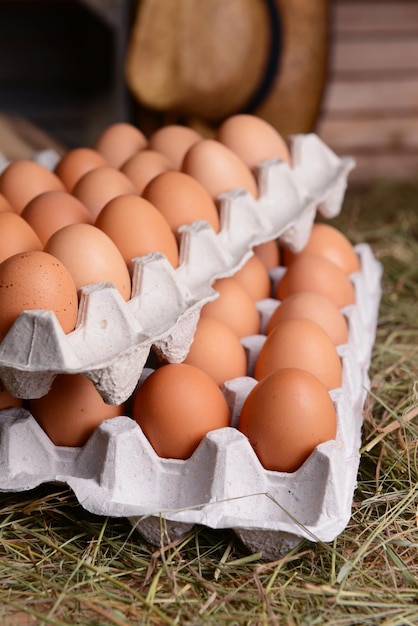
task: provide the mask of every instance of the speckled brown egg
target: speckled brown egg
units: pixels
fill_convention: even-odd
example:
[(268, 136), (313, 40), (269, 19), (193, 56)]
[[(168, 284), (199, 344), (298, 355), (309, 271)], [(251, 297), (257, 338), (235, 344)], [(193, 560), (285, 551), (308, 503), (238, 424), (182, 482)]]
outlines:
[(0, 264), (0, 341), (5, 336), (16, 319), (22, 311), (39, 309), (50, 310), (54, 312), (65, 333), (71, 332), (75, 327), (78, 311), (77, 289), (70, 273), (61, 261), (52, 255), (42, 251), (33, 251), (16, 254), (8, 258)]

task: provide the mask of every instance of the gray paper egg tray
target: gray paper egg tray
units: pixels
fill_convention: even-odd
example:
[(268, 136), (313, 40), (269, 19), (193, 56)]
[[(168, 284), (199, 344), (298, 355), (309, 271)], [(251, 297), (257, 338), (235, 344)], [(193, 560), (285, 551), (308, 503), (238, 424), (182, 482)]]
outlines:
[(220, 196), (221, 230), (216, 234), (209, 224), (200, 221), (182, 228), (179, 268), (174, 269), (163, 254), (156, 253), (135, 259), (131, 300), (125, 302), (111, 282), (85, 286), (82, 292), (76, 329), (66, 336), (52, 311), (26, 311), (21, 314), (0, 345), (0, 377), (10, 393), (21, 398), (34, 398), (44, 395), (49, 389), (56, 374), (61, 372), (82, 373), (91, 379), (106, 402), (117, 405), (127, 399), (134, 389), (152, 346), (170, 360), (181, 361), (187, 353), (200, 312), (205, 303), (217, 296), (211, 286), (216, 278), (231, 275), (249, 258), (253, 246), (276, 237), (296, 251), (301, 249), (306, 242), (317, 211), (328, 218), (339, 213), (346, 186), (348, 173), (355, 164), (349, 157), (339, 158), (314, 134), (294, 136), (292, 142), (293, 168), (280, 160), (265, 161), (260, 167), (258, 179), (260, 195), (257, 200), (241, 189)]
[[(19, 408), (0, 411), (0, 491), (25, 491), (47, 482), (65, 483), (72, 488), (82, 507), (95, 514), (128, 518), (145, 538), (155, 544), (184, 536), (195, 524), (217, 529), (232, 529), (252, 552), (261, 552), (264, 558), (276, 558), (304, 538), (314, 541), (331, 541), (344, 529), (350, 517), (360, 455), (362, 412), (369, 384), (368, 371), (375, 334), (380, 296), (381, 267), (367, 244), (355, 246), (361, 262), (361, 271), (351, 276), (356, 291), (356, 304), (343, 309), (349, 324), (349, 343), (337, 347), (343, 363), (343, 385), (330, 393), (337, 411), (337, 439), (319, 445), (296, 473), (269, 472), (262, 467), (246, 437), (236, 429), (239, 412), (246, 395), (256, 383), (252, 375), (253, 364), (265, 338), (262, 334), (242, 339), (248, 358), (248, 376), (228, 381), (222, 388), (231, 410), (231, 426), (208, 433), (189, 460), (159, 459), (137, 424), (127, 415), (104, 421), (82, 448), (55, 447), (28, 411)], [(337, 158), (314, 134), (293, 138), (295, 167), (291, 170), (283, 162), (270, 161), (260, 166), (260, 199), (255, 201), (239, 190), (221, 198), (222, 227), (218, 236), (203, 222), (184, 228), (181, 265), (174, 271), (160, 254), (137, 259), (133, 298), (127, 303), (121, 300), (111, 284), (99, 284), (86, 288), (80, 307), (80, 321), (76, 330), (65, 337), (53, 315), (48, 312), (24, 312), (0, 346), (0, 374), (11, 393), (26, 398), (43, 396), (57, 372), (83, 372), (91, 378), (104, 398), (114, 404), (125, 401), (150, 371), (145, 364), (152, 345), (174, 363), (186, 356), (202, 305), (216, 295), (211, 286), (216, 277), (233, 274), (250, 254), (249, 247), (277, 236), (296, 251), (304, 246), (317, 211), (327, 218), (339, 213), (353, 160)], [(270, 297), (258, 303), (263, 329), (278, 302)], [(279, 267), (271, 272), (272, 283), (277, 284), (286, 268)]]

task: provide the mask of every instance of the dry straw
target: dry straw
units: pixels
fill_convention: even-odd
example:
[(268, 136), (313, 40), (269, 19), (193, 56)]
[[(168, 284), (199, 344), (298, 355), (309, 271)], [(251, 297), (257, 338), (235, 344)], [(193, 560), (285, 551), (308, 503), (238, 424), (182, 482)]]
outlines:
[[(157, 551), (142, 540), (126, 519), (107, 519), (88, 514), (65, 486), (47, 485), (30, 492), (0, 494), (0, 623), (4, 626), (25, 626), (35, 624), (123, 625), (156, 624), (270, 625), (303, 626), (319, 624), (405, 626), (418, 624), (418, 262), (418, 184), (398, 186), (383, 183), (367, 190), (351, 190), (346, 197), (343, 213), (334, 221), (354, 243), (368, 242), (384, 267), (383, 292), (371, 370), (371, 388), (365, 411), (362, 455), (351, 519), (345, 531), (331, 544), (303, 542), (276, 562), (263, 562), (257, 554), (249, 555), (231, 532), (197, 528), (177, 542), (167, 542)], [(164, 525), (161, 521), (161, 534), (164, 539)]]

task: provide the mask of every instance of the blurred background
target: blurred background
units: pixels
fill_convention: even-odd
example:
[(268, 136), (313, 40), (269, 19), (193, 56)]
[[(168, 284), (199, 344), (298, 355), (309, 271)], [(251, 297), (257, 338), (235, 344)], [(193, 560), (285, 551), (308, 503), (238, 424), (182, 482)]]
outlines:
[(330, 4), (332, 8), (331, 45), (327, 86), (317, 130), (327, 144), (340, 154), (351, 154), (356, 158), (357, 166), (350, 176), (350, 181), (365, 182), (378, 178), (399, 181), (417, 181), (418, 177), (418, 2), (414, 0), (333, 0)]
[[(2, 60), (0, 67), (0, 112), (2, 116), (0, 149), (13, 151), (12, 146), (5, 146), (12, 131), (37, 145), (53, 137), (60, 146), (71, 147), (89, 144), (98, 131), (113, 121), (131, 121), (133, 117), (132, 98), (128, 92), (123, 72), (123, 62), (133, 17), (133, 3), (129, 0), (0, 0), (0, 52)], [(47, 138), (24, 122), (31, 122), (36, 128), (47, 132)], [(19, 142), (15, 151), (23, 150), (24, 146)]]
[(418, 0), (231, 0), (208, 0), (203, 4), (185, 0), (0, 0), (0, 152), (10, 159), (29, 156), (32, 150), (50, 146), (62, 151), (81, 145), (89, 145), (105, 126), (116, 121), (128, 121), (148, 132), (163, 124), (174, 122), (190, 125), (209, 135), (223, 118), (236, 112), (251, 112), (267, 119), (284, 135), (315, 130), (336, 153), (354, 155), (358, 165), (349, 178), (354, 183), (368, 183), (376, 179), (416, 180), (418, 168)]

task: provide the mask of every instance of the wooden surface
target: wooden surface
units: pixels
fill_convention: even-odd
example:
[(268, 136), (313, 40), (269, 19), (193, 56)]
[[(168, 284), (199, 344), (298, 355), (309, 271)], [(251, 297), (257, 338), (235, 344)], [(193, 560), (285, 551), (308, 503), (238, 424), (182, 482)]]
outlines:
[(332, 4), (332, 37), (329, 79), (321, 113), (316, 130), (326, 143), (339, 154), (349, 154), (355, 157), (357, 166), (350, 176), (350, 180), (358, 182), (368, 182), (377, 178), (404, 180), (418, 180), (418, 1), (374, 0), (335, 0)]

